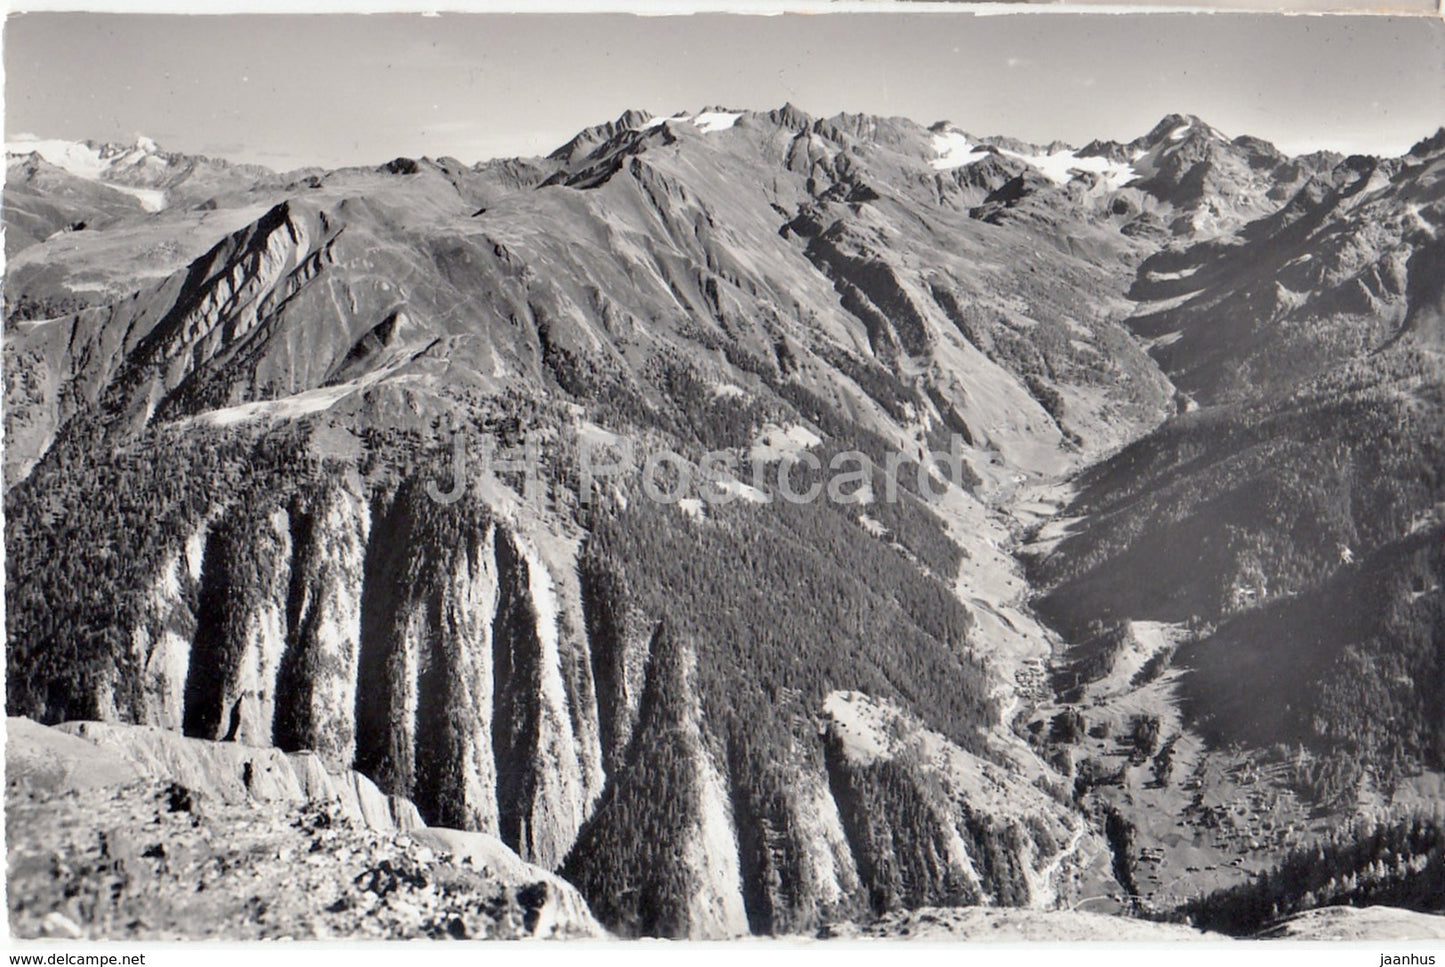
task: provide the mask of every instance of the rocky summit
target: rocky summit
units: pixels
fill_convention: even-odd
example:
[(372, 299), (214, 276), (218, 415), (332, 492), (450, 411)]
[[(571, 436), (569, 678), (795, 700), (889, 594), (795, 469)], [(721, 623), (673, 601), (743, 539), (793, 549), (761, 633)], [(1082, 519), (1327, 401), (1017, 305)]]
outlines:
[(584, 130), (549, 155), (469, 164), (445, 157), (282, 173), (135, 144), (12, 143), (5, 187), (5, 499), (9, 907), (16, 936), (164, 938), (319, 936), (902, 936), (1119, 937), (1431, 935), (1445, 895), (1445, 377), (1445, 131), (1395, 158), (1300, 155), (1175, 114), (1132, 141), (1041, 145), (867, 114), (817, 118), (791, 106), (623, 116)]

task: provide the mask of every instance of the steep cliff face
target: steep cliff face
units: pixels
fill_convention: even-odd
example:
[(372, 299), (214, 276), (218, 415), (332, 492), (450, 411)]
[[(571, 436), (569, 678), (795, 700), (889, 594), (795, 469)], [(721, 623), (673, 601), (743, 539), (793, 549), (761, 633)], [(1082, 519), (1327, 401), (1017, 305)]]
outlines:
[(512, 533), (498, 551), (498, 567), (512, 582), (503, 582), (504, 596), (493, 621), (500, 637), (495, 681), (506, 702), (492, 720), (494, 737), (508, 753), (498, 761), (511, 777), (527, 777), (522, 785), (511, 787), (512, 796), (502, 799), (501, 831), (504, 840), (515, 840), (519, 852), (551, 867), (561, 862), (600, 789), (587, 768), (587, 760), (598, 758), (597, 729), (588, 716), (574, 716), (573, 710), (587, 707), (583, 692), (569, 688), (569, 681), (578, 682), (574, 672), (587, 669), (585, 660), (573, 664), (563, 655), (562, 607), (556, 584), (536, 548), (520, 534)]
[(803, 843), (811, 845), (806, 851), (800, 894), (814, 897), (814, 905), (819, 914), (845, 908), (850, 899), (859, 895), (861, 885), (857, 860), (852, 853), (837, 802), (827, 784), (827, 776), (810, 769), (800, 770), (795, 814)]
[[(893, 705), (856, 693), (834, 693), (826, 703), (821, 754), (776, 764), (792, 777), (793, 788), (779, 799), (759, 799), (740, 774), (720, 768), (704, 723), (697, 717), (688, 677), (692, 656), (661, 624), (651, 640), (647, 690), (627, 757), (563, 868), (604, 920), (624, 934), (715, 938), (745, 933), (786, 933), (807, 930), (829, 920), (858, 918), (926, 905), (979, 905), (1049, 909), (1109, 883), (1107, 846), (1069, 804), (1055, 800), (1008, 766), (980, 759), (920, 725)], [(627, 839), (629, 832), (646, 840), (641, 848)], [(681, 857), (670, 867), (662, 855)]]
[(702, 727), (695, 685), (695, 654), (660, 624), (650, 638), (646, 678), (635, 728), (621, 766), (562, 867), (562, 873), (581, 890), (603, 920), (625, 935), (720, 939), (748, 933), (749, 924), (743, 898), (736, 824), (725, 778), (719, 771)]
[[(314, 278), (331, 256), (328, 246), (342, 226), (320, 211), (283, 202), (223, 239), (187, 267), (110, 304), (24, 327), (11, 360), (34, 360), (33, 373), (52, 375), (7, 386), (7, 401), (23, 408), (22, 458), (7, 464), (7, 485), (13, 485), (53, 443), (57, 431), (70, 419), (99, 404), (126, 429), (142, 426), (169, 403), (172, 412), (182, 401), (172, 395), (198, 392), (192, 381), (202, 384), (254, 351), (274, 326), (279, 309)], [(270, 356), (300, 384), (284, 388), (289, 393), (321, 378), (307, 375), (320, 360), (292, 352), (278, 354), (273, 347)]]
[(594, 559), (585, 558), (580, 562), (579, 581), (587, 633), (592, 659), (603, 766), (609, 775), (617, 773), (622, 766), (637, 723), (651, 653), (650, 642), (655, 624), (639, 609), (632, 605), (624, 577), (616, 571), (599, 565)]
[(357, 763), (390, 790), (415, 797), (423, 813), (444, 824), (495, 833), (525, 857), (550, 867), (560, 861), (601, 787), (595, 706), (579, 686), (590, 689), (584, 641), (569, 638), (564, 652), (558, 597), (552, 576), (533, 544), (479, 504), (454, 513), (411, 493), (401, 496), (377, 521), (362, 591), (361, 681), (366, 684), (357, 699)]
[(118, 304), (113, 311), (121, 315), (102, 324), (114, 328), (126, 320), (135, 341), (102, 398), (112, 412), (123, 410), (130, 425), (143, 425), (160, 411), (164, 417), (184, 414), (198, 400), (232, 399), (273, 381), (270, 370), (280, 363), (288, 372), (274, 389), (290, 393), (319, 383), (325, 352), (319, 355), (279, 352), (287, 340), (272, 338), (283, 321), (282, 310), (332, 259), (331, 245), (344, 226), (325, 211), (283, 201), (252, 224), (230, 236), (146, 298)]
[(277, 672), (273, 741), (284, 749), (312, 749), (333, 765), (351, 764), (355, 753), (355, 716), (365, 552), (371, 535), (370, 505), (348, 489), (335, 487), (308, 501), (299, 501), (291, 514), (294, 535), (291, 580), (286, 599), (287, 647)]
[(268, 746), (272, 742), (276, 676), (285, 647), (285, 592), (289, 581), (292, 546), (289, 515), (283, 510), (251, 515), (244, 509), (223, 519), (207, 537), (197, 596), (196, 635), (192, 643), (185, 687), (184, 729), (188, 735)]
[[(481, 611), (496, 609), (495, 526), (480, 517), (458, 535), (459, 541), (424, 547), (415, 531), (427, 523), (406, 500), (377, 510), (372, 543), (368, 546), (361, 596), (362, 615), (358, 674), (370, 688), (357, 696), (357, 765), (393, 792), (413, 795), (423, 810), (448, 817), (456, 827), (495, 830), (496, 806), (489, 723), (492, 709), (491, 630)], [(456, 781), (446, 788), (440, 760), (449, 754)], [(430, 743), (439, 743), (435, 758), (426, 753)]]
[(783, 795), (766, 795), (747, 780), (737, 761), (729, 775), (745, 906), (751, 931), (762, 934), (782, 934), (805, 931), (832, 919), (857, 915), (865, 909), (858, 866), (818, 752), (795, 746), (777, 767), (789, 776), (789, 789)]
[(693, 718), (693, 729), (685, 736), (694, 768), (698, 802), (697, 823), (686, 841), (683, 858), (696, 889), (688, 909), (689, 936), (701, 938), (726, 938), (748, 934), (750, 925), (744, 902), (736, 818), (732, 810), (725, 778), (720, 774), (702, 743), (702, 734)]
[(183, 728), (186, 680), (189, 671), (192, 641), (195, 635), (194, 592), (200, 581), (206, 544), (206, 530), (202, 526), (192, 534), (181, 550), (164, 557), (158, 573), (147, 588), (141, 610), (142, 618), (131, 630), (131, 648), (142, 679), (137, 721), (177, 731)]
[(167, 553), (146, 590), (131, 636), (131, 648), (140, 679), (136, 707), (123, 710), (107, 704), (108, 715), (208, 738), (315, 751), (336, 768), (350, 765), (354, 752), (354, 718), (363, 554), (370, 526), (369, 506), (345, 488), (333, 486), (265, 513), (246, 506), (199, 525), (177, 550)]
[(496, 835), (526, 859), (550, 868), (560, 864), (605, 783), (596, 697), (580, 587), (569, 544), (529, 523), (507, 519), (475, 499), (451, 507), (432, 501), (414, 478), (390, 496), (365, 500), (339, 479), (291, 495), (240, 500), (193, 530), (179, 548), (163, 553), (127, 632), (136, 683), (118, 666), (103, 678), (91, 707), (103, 720), (156, 726), (200, 738), (314, 753), (332, 769), (356, 767), (390, 794), (413, 800), (429, 822)]

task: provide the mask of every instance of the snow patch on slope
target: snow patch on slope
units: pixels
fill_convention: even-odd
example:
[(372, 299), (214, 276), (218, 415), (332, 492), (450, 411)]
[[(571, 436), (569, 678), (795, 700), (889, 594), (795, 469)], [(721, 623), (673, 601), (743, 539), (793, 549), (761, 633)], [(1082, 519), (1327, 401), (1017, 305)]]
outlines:
[(692, 119), (694, 124), (707, 134), (729, 129), (734, 126), (737, 120), (742, 116), (740, 112), (714, 112), (702, 112)]
[(978, 154), (963, 133), (951, 130), (933, 134), (933, 147), (938, 156), (930, 163), (935, 170), (947, 170), (963, 166), (979, 160)]
[(108, 182), (102, 182), (107, 188), (135, 197), (145, 211), (152, 213), (160, 212), (168, 206), (165, 192), (157, 189), (145, 189)]
[(643, 131), (655, 129), (665, 123), (692, 123), (706, 134), (731, 129), (742, 116), (742, 112), (705, 111), (695, 115), (680, 113), (666, 117), (654, 117), (638, 128)]
[(1135, 180), (1139, 175), (1132, 166), (1115, 162), (1103, 157), (1087, 156), (1082, 157), (1072, 150), (1064, 150), (1046, 154), (1026, 154), (1000, 147), (972, 146), (963, 133), (951, 129), (933, 134), (933, 148), (938, 156), (929, 163), (936, 170), (948, 170), (977, 163), (994, 151), (1026, 162), (1052, 181), (1061, 185), (1069, 183), (1078, 172), (1087, 172), (1099, 175), (1109, 190), (1117, 189)]
[(1081, 157), (1073, 150), (1060, 151), (1049, 154), (1023, 154), (1000, 148), (1000, 153), (1023, 160), (1056, 184), (1064, 185), (1070, 182), (1077, 172), (1087, 172), (1099, 175), (1108, 189), (1112, 190), (1128, 184), (1137, 178), (1138, 174), (1132, 166), (1115, 162), (1103, 157), (1091, 156)]

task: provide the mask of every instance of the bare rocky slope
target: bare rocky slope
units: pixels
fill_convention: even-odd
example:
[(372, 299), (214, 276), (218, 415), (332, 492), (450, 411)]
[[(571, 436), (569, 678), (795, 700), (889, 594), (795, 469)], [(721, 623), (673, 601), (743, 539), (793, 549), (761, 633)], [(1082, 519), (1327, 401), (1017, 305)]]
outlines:
[[(465, 166), (449, 158), (280, 176), (172, 156), (140, 145), (76, 175), (33, 151), (12, 158), (6, 213), (32, 237), (6, 269), (7, 711), (129, 748), (163, 772), (182, 767), (168, 742), (205, 742), (232, 775), (255, 756), (300, 789), (413, 806), (420, 821), (486, 836), (576, 886), (602, 924), (620, 934), (707, 937), (796, 933), (923, 908), (968, 904), (1046, 909), (1084, 902), (1141, 913), (1131, 799), (1079, 779), (1083, 757), (1043, 723), (1076, 702), (1050, 691), (1049, 669), (1076, 668), (1075, 684), (1118, 678), (1106, 714), (1127, 732), (1136, 688), (1154, 682), (1161, 707), (1178, 712), (1177, 675), (1133, 680), (1160, 647), (1140, 645), (1137, 670), (1086, 660), (1124, 620), (1201, 626), (1270, 662), (1259, 627), (1337, 580), (1388, 598), (1329, 647), (1401, 665), (1406, 729), (1366, 742), (1400, 781), (1438, 767), (1439, 587), (1428, 586), (1428, 535), (1440, 526), (1438, 418), (1439, 139), (1400, 159), (1287, 158), (1257, 139), (1228, 139), (1196, 118), (1172, 117), (1130, 145), (1038, 146), (868, 115), (815, 119), (790, 106), (772, 112), (708, 111), (660, 119), (633, 112), (582, 133), (548, 157)], [(664, 446), (696, 477), (708, 452), (732, 462), (719, 500), (650, 501), (633, 471), (585, 484), (578, 460), (627, 438), (641, 456)], [(1181, 748), (1239, 739), (1200, 650)], [(850, 452), (869, 458), (837, 500), (782, 500), (807, 485)], [(1341, 485), (1296, 509), (1286, 499), (1322, 452)], [(484, 448), (535, 448), (536, 473), (483, 471)], [(1358, 581), (1327, 561), (1338, 543), (1393, 570)], [(1212, 506), (1240, 500), (1225, 540), (1202, 533), (1200, 491)], [(67, 230), (45, 235), (28, 213), (38, 196), (63, 198)], [(957, 439), (959, 466), (918, 467)], [(1250, 368), (1279, 376), (1276, 387), (1220, 375)], [(1366, 740), (1310, 746), (1321, 763)], [(1342, 463), (1338, 437), (1372, 436)], [(1275, 357), (1276, 331), (1293, 341), (1289, 367)], [(1257, 549), (1288, 534), (1289, 560)]]
[(307, 938), (339, 937), (574, 938), (604, 936), (580, 895), (555, 875), (526, 863), (491, 835), (424, 827), (410, 802), (381, 794), (363, 775), (328, 772), (315, 756), (199, 740), (145, 727), (83, 723), (60, 731), (11, 717), (6, 726), (6, 820), (12, 936), (70, 939)]

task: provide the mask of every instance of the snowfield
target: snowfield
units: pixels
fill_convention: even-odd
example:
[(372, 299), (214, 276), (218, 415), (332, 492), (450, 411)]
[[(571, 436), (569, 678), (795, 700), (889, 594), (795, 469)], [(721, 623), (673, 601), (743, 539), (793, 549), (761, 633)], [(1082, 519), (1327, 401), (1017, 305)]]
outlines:
[(1036, 154), (1032, 155), (1022, 154), (1000, 148), (1001, 153), (1025, 161), (1056, 184), (1065, 185), (1072, 180), (1077, 172), (1088, 172), (1100, 175), (1109, 190), (1125, 186), (1139, 177), (1137, 171), (1130, 165), (1113, 162), (1106, 158), (1093, 156), (1081, 157), (1074, 151), (1064, 151), (1046, 155)]
[(1021, 160), (1033, 167), (1050, 180), (1060, 185), (1068, 184), (1081, 171), (1100, 175), (1108, 191), (1125, 186), (1138, 178), (1139, 174), (1131, 165), (1114, 162), (1106, 158), (1089, 156), (1081, 157), (1073, 150), (1056, 152), (1051, 154), (1024, 154), (1004, 148), (971, 145), (963, 133), (950, 130), (933, 135), (933, 148), (938, 156), (929, 163), (936, 170), (949, 170), (973, 164), (986, 158), (992, 151)]
[(703, 112), (692, 119), (693, 123), (707, 134), (732, 128), (741, 116), (741, 112)]
[(53, 139), (40, 139), (23, 135), (18, 139), (6, 144), (7, 155), (25, 155), (37, 153), (46, 161), (76, 176), (90, 180), (98, 180), (111, 163), (108, 159), (102, 159), (98, 149), (85, 143)]
[(933, 148), (939, 156), (930, 163), (935, 170), (949, 170), (969, 164), (980, 159), (982, 155), (975, 156), (976, 152), (963, 133), (951, 130), (933, 135)]
[(79, 178), (99, 182), (116, 191), (135, 197), (145, 211), (154, 213), (163, 210), (167, 203), (165, 191), (137, 188), (105, 180), (105, 174), (116, 169), (133, 166), (154, 154), (158, 149), (155, 141), (140, 135), (133, 146), (122, 153), (107, 156), (99, 145), (56, 139), (43, 139), (21, 134), (17, 139), (6, 144), (7, 156), (26, 156), (36, 153), (47, 162)]
[(144, 189), (108, 182), (102, 182), (107, 188), (135, 197), (146, 212), (154, 213), (164, 210), (167, 206), (167, 197), (164, 191), (153, 189)]
[(704, 111), (694, 116), (682, 113), (664, 117), (654, 117), (641, 126), (640, 130), (652, 130), (666, 123), (692, 123), (705, 133), (714, 133), (732, 128), (742, 116), (741, 112)]

